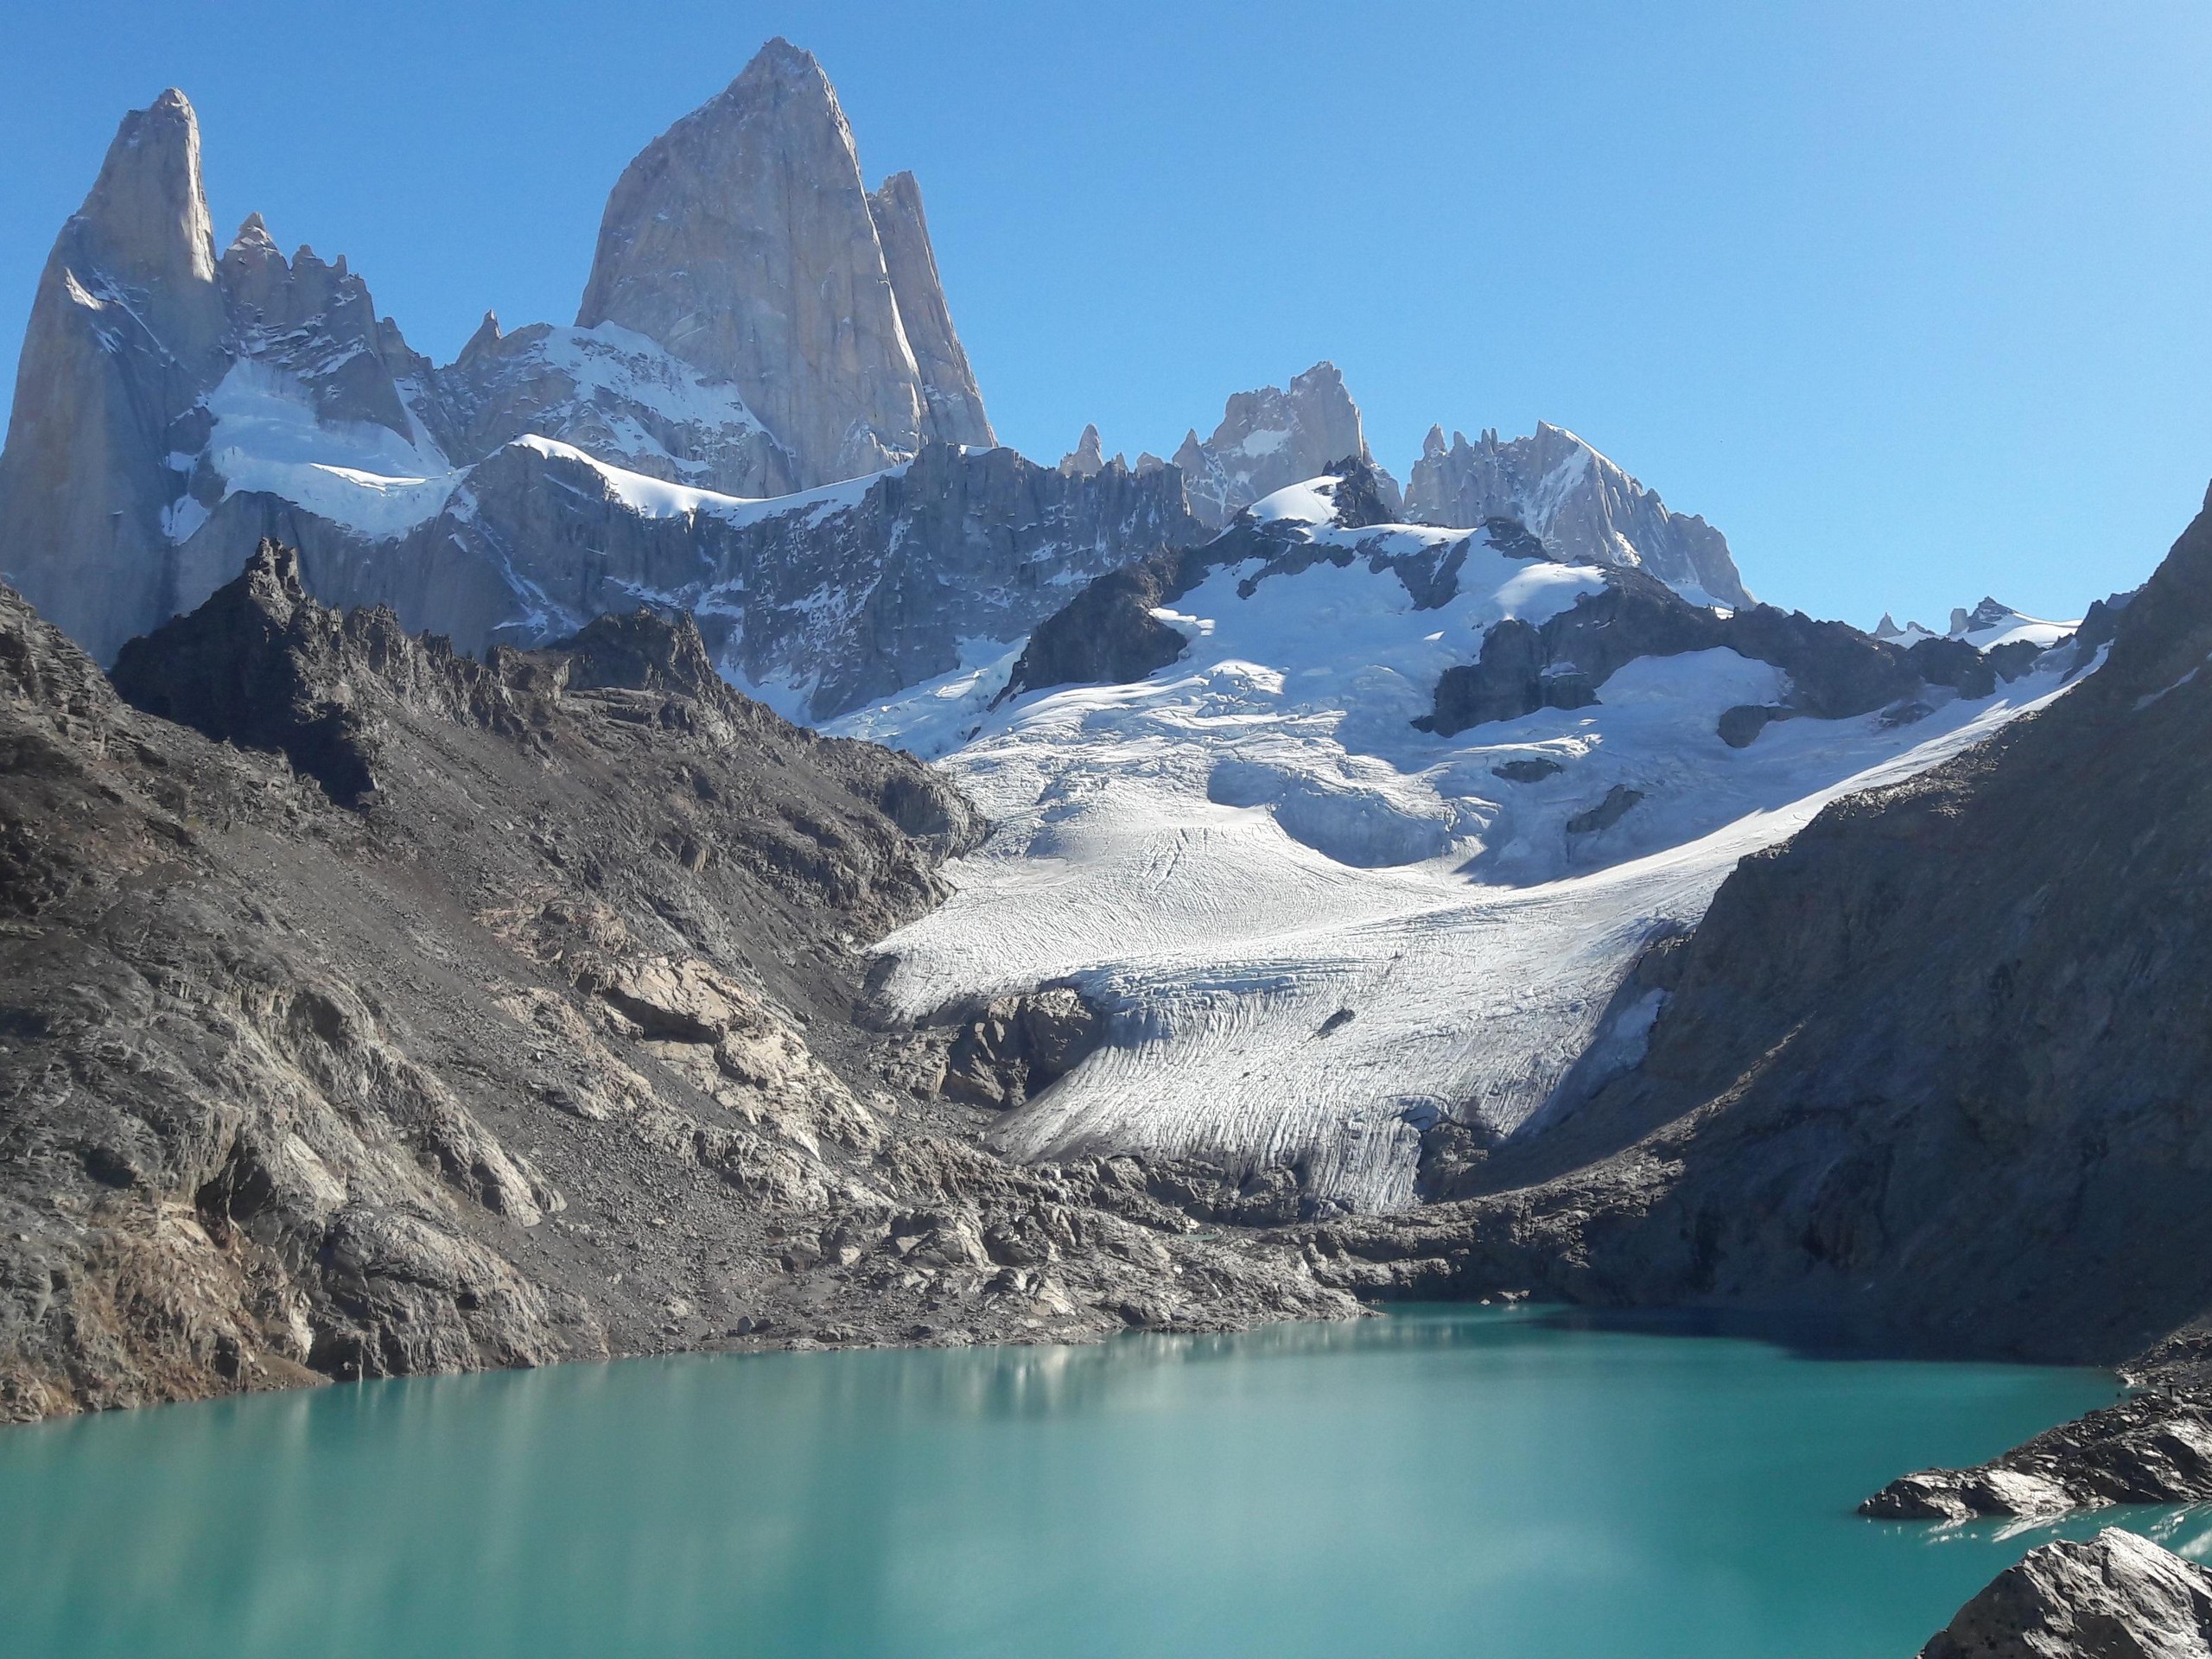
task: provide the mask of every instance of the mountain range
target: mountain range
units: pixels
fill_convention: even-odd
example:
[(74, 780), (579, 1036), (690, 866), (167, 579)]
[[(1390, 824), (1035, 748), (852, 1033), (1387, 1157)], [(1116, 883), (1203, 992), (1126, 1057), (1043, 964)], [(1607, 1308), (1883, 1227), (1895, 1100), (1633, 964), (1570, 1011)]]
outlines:
[(281, 251), (258, 213), (217, 247), (190, 103), (173, 91), (127, 118), (41, 277), (0, 467), (0, 651), (10, 765), (0, 779), (0, 1074), (25, 1129), (0, 1180), (0, 1407), (15, 1416), (304, 1381), (722, 1344), (1053, 1338), (1348, 1313), (1355, 1297), (1508, 1294), (1789, 1311), (1877, 1345), (2145, 1366), (2190, 1384), (2212, 1310), (2189, 1174), (2200, 1162), (2196, 751), (2212, 629), (2212, 532), (2200, 518), (2145, 588), (2057, 622), (1982, 603), (1872, 634), (1758, 601), (1725, 540), (1564, 428), (1429, 435), (1402, 484), (1378, 462), (1334, 365), (1230, 397), (1211, 435), (1129, 464), (1090, 429), (1050, 466), (998, 444), (943, 288), (913, 177), (867, 183), (850, 125), (818, 63), (781, 40), (632, 161), (612, 189), (574, 324), (483, 325), (449, 365), (416, 353), (345, 259)]

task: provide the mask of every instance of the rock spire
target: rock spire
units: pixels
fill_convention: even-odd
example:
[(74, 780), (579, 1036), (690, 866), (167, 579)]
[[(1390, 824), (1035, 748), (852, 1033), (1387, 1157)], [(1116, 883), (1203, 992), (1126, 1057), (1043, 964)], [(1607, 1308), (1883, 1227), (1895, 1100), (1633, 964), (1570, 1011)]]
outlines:
[(989, 426), (943, 298), (918, 192), (910, 178), (894, 176), (872, 198), (863, 182), (852, 133), (830, 81), (813, 56), (779, 38), (769, 42), (728, 88), (656, 139), (626, 169), (609, 198), (577, 321), (581, 328), (613, 322), (647, 337), (697, 368), (734, 382), (747, 405), (793, 454), (803, 486), (825, 482), (939, 437), (963, 442), (989, 442)]

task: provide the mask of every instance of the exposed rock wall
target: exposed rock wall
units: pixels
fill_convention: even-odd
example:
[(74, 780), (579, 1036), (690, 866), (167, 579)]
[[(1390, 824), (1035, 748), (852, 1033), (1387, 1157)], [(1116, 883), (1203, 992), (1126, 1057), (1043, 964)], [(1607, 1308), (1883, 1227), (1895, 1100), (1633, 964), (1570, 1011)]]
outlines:
[(1085, 479), (1036, 466), (1007, 449), (960, 452), (942, 444), (834, 499), (806, 499), (757, 508), (710, 503), (673, 513), (633, 500), (620, 479), (582, 455), (531, 440), (511, 445), (474, 467), (464, 489), (437, 515), (396, 538), (368, 537), (267, 493), (231, 495), (181, 553), (181, 566), (208, 583), (266, 536), (299, 545), (308, 589), (332, 603), (391, 605), (409, 628), (435, 628), (470, 652), (497, 643), (531, 645), (574, 632), (593, 616), (644, 604), (696, 613), (718, 664), (795, 711), (822, 720), (960, 666), (963, 641), (1018, 639), (1093, 576), (1157, 549), (1204, 539), (1173, 474), (1109, 467)]
[(1404, 515), (1416, 524), (1473, 527), (1495, 516), (1525, 524), (1563, 561), (1642, 568), (1697, 601), (1738, 608), (1751, 604), (1722, 534), (1699, 517), (1674, 513), (1652, 493), (1574, 434), (1541, 422), (1535, 435), (1500, 443), (1496, 431), (1484, 432), (1478, 444), (1455, 432), (1448, 446), (1440, 427), (1431, 429), (1407, 487)]
[[(302, 247), (288, 261), (256, 213), (218, 260), (210, 238), (193, 111), (177, 92), (126, 118), (86, 204), (58, 238), (33, 312), (0, 478), (0, 540), (10, 575), (104, 662), (128, 639), (205, 600), (265, 533), (307, 542), (311, 582), (342, 563), (362, 578), (320, 589), (338, 602), (394, 601), (410, 620), (479, 644), (505, 624), (535, 639), (594, 614), (542, 601), (528, 544), (505, 542), (522, 516), (560, 519), (556, 502), (479, 530), (473, 510), (514, 484), (505, 448), (535, 435), (638, 474), (741, 499), (770, 498), (903, 462), (927, 442), (988, 448), (992, 429), (942, 291), (918, 186), (903, 173), (866, 192), (842, 111), (814, 60), (775, 41), (728, 90), (638, 156), (613, 193), (580, 327), (501, 329), (490, 316), (454, 363), (440, 368), (411, 350), (357, 274)], [(459, 575), (414, 569), (397, 542), (444, 546), (460, 526)]]
[(1964, 660), (1899, 648), (1840, 624), (1760, 605), (1726, 615), (1694, 605), (1640, 569), (1607, 569), (1605, 587), (1540, 626), (1510, 620), (1490, 630), (1476, 663), (1447, 669), (1439, 681), (1432, 712), (1416, 724), (1446, 736), (1489, 721), (1518, 718), (1541, 707), (1575, 709), (1598, 701), (1599, 688), (1630, 660), (1721, 648), (1780, 667), (1790, 675), (1791, 696), (1784, 704), (1732, 709), (1722, 716), (1720, 733), (1732, 747), (1744, 747), (1771, 721), (1802, 714), (1828, 720), (1866, 713), (1910, 697), (1926, 683), (1960, 684), (1971, 696), (1986, 696), (1994, 685), (1994, 671), (1971, 646), (1952, 641), (1928, 642), (1963, 651)]
[(101, 657), (169, 613), (170, 542), (164, 514), (182, 489), (168, 457), (196, 453), (206, 437), (198, 401), (222, 372), (227, 325), (200, 181), (199, 130), (189, 103), (174, 89), (124, 120), (85, 203), (59, 234), (39, 282), (20, 364), (5, 451), (0, 453), (0, 567), (70, 632)]
[(991, 448), (996, 443), (975, 377), (953, 323), (940, 280), (918, 183), (911, 172), (892, 175), (868, 200), (908, 345), (913, 355), (924, 398), (924, 438), (950, 444)]
[[(871, 471), (933, 435), (963, 442), (988, 442), (988, 427), (938, 288), (918, 194), (910, 179), (889, 181), (874, 204), (863, 183), (851, 131), (827, 78), (810, 54), (772, 40), (727, 90), (656, 140), (628, 166), (609, 198), (576, 326), (615, 322), (657, 341), (685, 361), (728, 380), (793, 456), (802, 487)], [(912, 303), (921, 355), (944, 380), (926, 380), (901, 309), (900, 285)], [(887, 251), (873, 207), (893, 231)]]
[[(1325, 360), (1294, 378), (1287, 390), (1271, 386), (1233, 395), (1227, 400), (1223, 418), (1209, 438), (1202, 442), (1192, 429), (1172, 460), (1184, 475), (1194, 512), (1215, 530), (1225, 527), (1239, 511), (1280, 488), (1321, 475), (1348, 458), (1372, 463), (1360, 415), (1334, 365)], [(1395, 509), (1399, 498), (1396, 483), (1378, 469), (1378, 485)]]
[(1580, 1300), (1621, 1303), (1730, 1303), (1824, 1317), (1858, 1338), (1942, 1351), (2114, 1363), (2158, 1342), (2197, 1343), (2212, 1307), (2212, 1225), (2198, 1197), (2212, 1102), (2212, 928), (2202, 854), (2212, 817), (2212, 686), (2199, 671), (2212, 649), (2212, 517), (2200, 517), (2124, 613), (2103, 669), (1958, 759), (1905, 783), (1836, 802), (1789, 843), (1741, 862), (1670, 965), (1643, 1060), (1572, 1113), (1490, 1151), (1458, 1190), (1484, 1196), (1342, 1236), (1346, 1283), (1545, 1288)]

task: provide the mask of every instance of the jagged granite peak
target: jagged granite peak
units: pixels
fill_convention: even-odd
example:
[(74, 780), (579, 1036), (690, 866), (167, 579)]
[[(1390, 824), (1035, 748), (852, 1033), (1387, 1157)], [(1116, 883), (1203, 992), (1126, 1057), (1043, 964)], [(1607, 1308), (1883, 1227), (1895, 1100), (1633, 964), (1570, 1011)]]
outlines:
[[(812, 55), (779, 38), (769, 42), (728, 88), (656, 139), (624, 171), (607, 203), (576, 326), (615, 322), (657, 341), (683, 359), (734, 383), (747, 404), (794, 456), (801, 487), (828, 482), (868, 461), (912, 453), (940, 422), (963, 441), (988, 427), (938, 287), (917, 194), (887, 186), (884, 201), (900, 273), (895, 283), (848, 123), (828, 79)], [(901, 313), (899, 285), (906, 286), (926, 353), (950, 376), (933, 404)]]
[(1501, 442), (1494, 429), (1472, 443), (1457, 431), (1447, 446), (1440, 426), (1431, 429), (1407, 487), (1404, 512), (1411, 522), (1469, 528), (1495, 516), (1517, 519), (1567, 562), (1643, 567), (1697, 603), (1734, 607), (1751, 604), (1722, 533), (1699, 517), (1674, 513), (1651, 492), (1585, 441), (1564, 429), (1540, 422), (1535, 435)]
[(478, 327), (464, 344), (455, 361), (457, 365), (471, 362), (498, 344), (505, 335), (495, 311), (487, 308)]
[(1105, 466), (1101, 437), (1095, 423), (1085, 426), (1076, 448), (1062, 458), (1058, 468), (1063, 474), (1081, 477), (1093, 476)]
[(890, 176), (868, 199), (906, 340), (915, 361), (925, 402), (925, 436), (948, 443), (991, 448), (996, 442), (973, 372), (950, 314), (928, 230), (918, 184), (911, 172), (902, 171)]
[[(227, 314), (232, 373), (240, 362), (253, 364), (254, 384), (246, 396), (300, 396), (310, 405), (315, 421), (327, 425), (369, 424), (383, 428), (410, 448), (419, 434), (402, 391), (427, 380), (430, 365), (409, 347), (395, 324), (379, 316), (367, 284), (342, 255), (327, 263), (304, 244), (286, 260), (257, 213), (250, 219), (219, 263), (219, 277)], [(197, 594), (180, 594), (179, 606), (197, 602)], [(211, 401), (220, 422), (222, 404)]]
[[(1206, 441), (1191, 430), (1172, 460), (1183, 472), (1194, 513), (1217, 530), (1226, 526), (1237, 512), (1284, 486), (1320, 475), (1348, 456), (1371, 461), (1360, 414), (1335, 365), (1325, 359), (1293, 378), (1287, 390), (1271, 386), (1234, 394), (1227, 401), (1223, 419)], [(1399, 495), (1396, 482), (1382, 471), (1383, 487), (1395, 513)]]
[(92, 190), (62, 234), (72, 264), (149, 295), (154, 326), (187, 319), (204, 325), (215, 321), (207, 298), (214, 274), (213, 229), (202, 186), (200, 136), (195, 111), (181, 92), (171, 87), (146, 109), (125, 115)]
[(31, 599), (99, 658), (168, 613), (166, 511), (179, 488), (168, 457), (198, 451), (202, 437), (194, 420), (200, 398), (220, 373), (226, 325), (201, 176), (198, 125), (190, 103), (174, 89), (124, 118), (83, 206), (62, 227), (41, 274), (20, 361), (4, 454), (0, 452), (0, 562)]
[(231, 245), (231, 250), (244, 253), (264, 250), (274, 253), (277, 247), (260, 211), (251, 211), (241, 223)]

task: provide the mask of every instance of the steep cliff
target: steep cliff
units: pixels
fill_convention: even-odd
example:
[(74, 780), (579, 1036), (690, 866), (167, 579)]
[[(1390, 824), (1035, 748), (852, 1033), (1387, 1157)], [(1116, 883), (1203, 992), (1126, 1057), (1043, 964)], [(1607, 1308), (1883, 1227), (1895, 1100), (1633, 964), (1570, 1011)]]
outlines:
[[(613, 196), (581, 327), (502, 329), (490, 315), (454, 363), (439, 367), (412, 350), (345, 258), (281, 253), (260, 214), (251, 215), (219, 260), (211, 241), (191, 106), (176, 92), (125, 118), (92, 191), (57, 241), (35, 306), (0, 474), (0, 537), (11, 576), (103, 662), (127, 639), (207, 598), (264, 533), (306, 543), (311, 582), (342, 565), (374, 576), (321, 589), (334, 601), (392, 601), (410, 620), (480, 645), (501, 627), (526, 640), (597, 613), (542, 600), (520, 520), (562, 518), (561, 503), (510, 504), (506, 520), (478, 522), (474, 509), (513, 488), (517, 442), (544, 438), (635, 475), (749, 502), (905, 463), (925, 443), (989, 448), (993, 432), (943, 294), (918, 185), (903, 173), (868, 194), (836, 96), (811, 57), (775, 41), (728, 90), (637, 157)], [(457, 572), (411, 568), (407, 545), (445, 544), (458, 529)]]
[(989, 442), (989, 428), (943, 298), (915, 186), (901, 175), (872, 200), (863, 183), (851, 130), (828, 79), (811, 54), (772, 40), (728, 89), (650, 144), (626, 169), (608, 200), (576, 326), (614, 322), (655, 340), (683, 360), (728, 380), (792, 454), (802, 488), (873, 470), (932, 436), (955, 442)]
[[(1293, 378), (1287, 390), (1271, 386), (1231, 395), (1214, 433), (1203, 442), (1192, 429), (1172, 459), (1184, 476), (1194, 512), (1215, 530), (1225, 527), (1238, 512), (1285, 486), (1322, 474), (1348, 459), (1373, 464), (1359, 414), (1335, 365), (1324, 361)], [(1396, 513), (1397, 485), (1377, 468), (1379, 483)]]
[(184, 96), (173, 89), (123, 121), (85, 203), (60, 232), (40, 280), (20, 363), (5, 450), (0, 453), (0, 565), (54, 620), (101, 658), (170, 612), (171, 507), (183, 492), (170, 456), (196, 454), (207, 438), (201, 397), (222, 375), (228, 326), (201, 183), (197, 119)]
[(475, 465), (421, 522), (386, 534), (308, 511), (277, 492), (235, 493), (224, 499), (178, 556), (203, 592), (264, 535), (298, 544), (310, 588), (331, 603), (391, 605), (410, 627), (435, 629), (472, 652), (495, 642), (530, 645), (575, 631), (593, 616), (642, 604), (695, 613), (719, 664), (789, 715), (821, 720), (957, 668), (978, 642), (1013, 643), (1090, 577), (1157, 548), (1204, 539), (1173, 472), (1136, 476), (1121, 466), (1073, 478), (1001, 449), (962, 451), (932, 442), (911, 461), (878, 474), (785, 498), (749, 501), (663, 482), (610, 466), (568, 445), (526, 436)]

